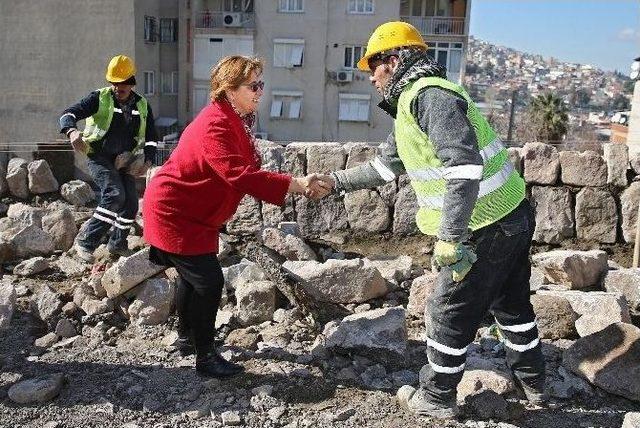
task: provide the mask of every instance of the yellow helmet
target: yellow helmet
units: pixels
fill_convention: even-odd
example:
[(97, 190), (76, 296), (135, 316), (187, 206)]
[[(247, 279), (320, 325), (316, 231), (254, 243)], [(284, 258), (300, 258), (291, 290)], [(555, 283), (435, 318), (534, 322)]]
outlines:
[(136, 72), (136, 68), (132, 59), (124, 55), (119, 55), (112, 58), (108, 65), (105, 78), (108, 82), (117, 83), (123, 82), (134, 76)]
[(379, 53), (405, 46), (417, 46), (427, 50), (427, 45), (419, 32), (415, 27), (408, 23), (399, 21), (385, 23), (376, 28), (369, 39), (365, 55), (359, 60), (357, 65), (359, 70), (366, 71), (370, 71), (368, 62), (371, 57)]

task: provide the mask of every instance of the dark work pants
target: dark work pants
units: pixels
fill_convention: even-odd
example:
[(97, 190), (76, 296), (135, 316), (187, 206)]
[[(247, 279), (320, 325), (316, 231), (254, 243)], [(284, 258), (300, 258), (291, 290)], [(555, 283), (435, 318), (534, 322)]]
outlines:
[(78, 237), (78, 241), (81, 246), (90, 250), (94, 250), (99, 246), (104, 235), (113, 227), (113, 232), (108, 243), (109, 249), (126, 249), (129, 230), (133, 226), (138, 209), (138, 195), (134, 177), (128, 174), (119, 172), (110, 161), (88, 159), (88, 168), (92, 178), (100, 190), (100, 198), (98, 206), (92, 217), (83, 227)]
[(181, 255), (169, 253), (151, 246), (150, 260), (158, 264), (175, 267), (179, 275), (176, 297), (176, 308), (179, 319), (178, 331), (181, 336), (192, 336), (198, 357), (204, 357), (212, 348), (215, 329), (215, 321), (222, 294), (224, 282), (223, 273), (215, 253), (192, 256)]
[(473, 340), (480, 324), (488, 310), (494, 316), (505, 338), (505, 348), (508, 365), (518, 379), (537, 390), (542, 390), (544, 379), (544, 360), (541, 352), (534, 312), (530, 300), (530, 287), (529, 282), (531, 270), (529, 252), (535, 224), (535, 217), (528, 201), (524, 200), (516, 209), (499, 221), (476, 231), (472, 234), (471, 243), (475, 248), (478, 258), (468, 275), (460, 282), (453, 282), (451, 268), (445, 267), (439, 272), (436, 288), (426, 307), (427, 351), (429, 363), (420, 370), (420, 385), (434, 402), (449, 403), (455, 399), (457, 386), (463, 375), (467, 347)]

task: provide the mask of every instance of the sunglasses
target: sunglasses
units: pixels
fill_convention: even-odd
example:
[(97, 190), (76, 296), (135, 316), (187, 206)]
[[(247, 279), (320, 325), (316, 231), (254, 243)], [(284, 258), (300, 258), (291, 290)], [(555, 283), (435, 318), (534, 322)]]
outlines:
[(249, 88), (252, 92), (256, 92), (259, 90), (263, 90), (264, 88), (264, 81), (257, 81), (247, 84), (243, 84), (240, 86), (245, 86)]

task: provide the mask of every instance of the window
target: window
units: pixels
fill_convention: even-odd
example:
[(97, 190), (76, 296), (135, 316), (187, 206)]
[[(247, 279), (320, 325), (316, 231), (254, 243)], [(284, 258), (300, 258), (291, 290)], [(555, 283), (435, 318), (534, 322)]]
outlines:
[(157, 32), (157, 27), (156, 18), (151, 16), (144, 16), (144, 40), (147, 42), (156, 42)]
[(155, 91), (155, 75), (153, 71), (145, 71), (143, 72), (144, 80), (144, 84), (143, 88), (144, 92), (144, 95), (154, 95)]
[(297, 13), (304, 12), (304, 0), (279, 0), (279, 12)]
[(367, 94), (359, 94), (341, 93), (339, 96), (339, 121), (347, 121), (368, 122), (369, 118), (370, 102), (371, 95)]
[(458, 81), (460, 77), (460, 71), (462, 59), (462, 43), (438, 42), (428, 44), (431, 47), (428, 49), (427, 54), (434, 59), (441, 65), (445, 66), (447, 69), (447, 76), (449, 80)]
[(161, 88), (163, 94), (178, 94), (178, 71), (172, 72), (165, 72), (161, 74)]
[(174, 18), (160, 18), (160, 42), (167, 43), (173, 42), (177, 42), (178, 38), (178, 20)]
[(303, 63), (304, 51), (304, 39), (274, 39), (274, 67), (284, 67), (288, 68), (295, 67), (301, 67)]
[(365, 51), (365, 48), (361, 46), (346, 45), (345, 47), (344, 64), (344, 68), (349, 69), (355, 69), (359, 60), (363, 55)]
[(289, 119), (300, 119), (301, 115), (301, 110), (303, 95), (303, 93), (299, 91), (272, 91), (272, 101), (270, 115), (271, 118)]
[(374, 7), (373, 0), (348, 0), (348, 13), (355, 14), (372, 14), (374, 11)]

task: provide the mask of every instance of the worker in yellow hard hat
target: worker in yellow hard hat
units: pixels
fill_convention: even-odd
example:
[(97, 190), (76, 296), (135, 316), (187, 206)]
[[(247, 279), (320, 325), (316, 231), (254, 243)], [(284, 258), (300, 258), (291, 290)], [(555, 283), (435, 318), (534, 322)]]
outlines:
[(420, 372), (420, 388), (404, 385), (397, 393), (398, 402), (411, 413), (441, 418), (453, 417), (457, 413), (456, 390), (464, 372), (466, 353), (486, 312), (492, 312), (504, 336), (507, 362), (527, 398), (539, 404), (546, 400), (544, 389), (544, 366), (533, 309), (529, 299), (530, 262), (529, 253), (535, 222), (533, 211), (525, 196), (525, 181), (510, 162), (506, 148), (463, 88), (447, 79), (447, 70), (428, 55), (427, 45), (416, 28), (406, 22), (388, 22), (376, 28), (369, 40), (366, 52), (358, 64), (359, 69), (370, 73), (370, 80), (382, 97), (381, 107), (394, 118), (394, 130), (380, 147), (376, 158), (365, 164), (319, 177), (321, 182), (338, 191), (345, 192), (380, 186), (404, 173), (409, 174), (419, 207), (416, 217), (417, 227), (423, 234), (437, 236), (432, 259), (439, 272), (436, 286), (426, 306), (427, 350), (429, 362)]
[[(114, 229), (106, 248), (114, 255), (128, 255), (127, 238), (129, 229), (133, 226), (138, 209), (138, 198), (135, 177), (143, 174), (154, 163), (158, 138), (155, 128), (151, 107), (146, 99), (134, 91), (136, 67), (132, 59), (124, 55), (116, 55), (108, 64), (105, 77), (110, 86), (95, 90), (78, 102), (64, 111), (59, 120), (60, 132), (68, 137), (75, 151), (85, 153), (88, 159), (88, 169), (93, 180), (101, 191), (99, 204), (91, 219), (85, 223), (73, 246), (79, 258), (87, 262), (93, 262), (93, 253), (109, 230)], [(86, 119), (82, 134), (77, 128), (77, 122)]]

